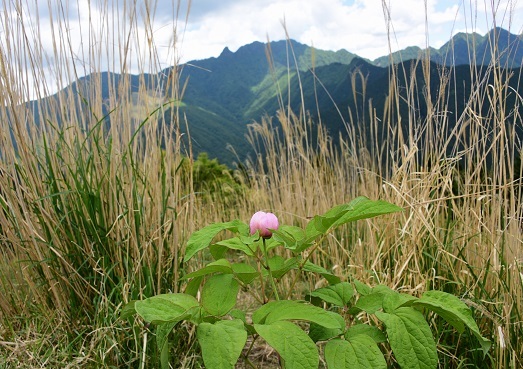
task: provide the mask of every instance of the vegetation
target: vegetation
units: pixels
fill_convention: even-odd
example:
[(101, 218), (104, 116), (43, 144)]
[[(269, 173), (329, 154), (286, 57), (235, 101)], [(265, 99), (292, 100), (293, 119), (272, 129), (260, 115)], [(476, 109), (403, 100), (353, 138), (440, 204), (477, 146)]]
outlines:
[[(154, 35), (148, 13), (135, 2), (123, 2), (118, 12), (135, 15), (118, 35), (100, 36), (106, 31), (91, 23), (85, 40), (91, 51), (79, 62), (70, 39), (57, 32), (45, 40), (35, 30), (20, 1), (3, 2), (3, 13), (19, 15), (1, 19), (5, 37), (0, 40), (0, 126), (0, 365), (4, 367), (157, 367), (155, 330), (140, 319), (120, 319), (123, 307), (131, 300), (142, 300), (157, 294), (187, 291), (184, 276), (208, 263), (206, 254), (182, 264), (189, 235), (211, 223), (248, 218), (260, 208), (277, 214), (281, 224), (305, 227), (310, 217), (360, 196), (388, 201), (403, 208), (404, 212), (387, 215), (387, 221), (367, 220), (344, 225), (326, 239), (310, 260), (345, 281), (349, 275), (371, 286), (382, 285), (418, 297), (431, 288), (455, 295), (472, 309), (480, 333), (494, 344), (484, 359), (469, 331), (459, 334), (436, 315), (428, 315), (441, 368), (517, 368), (523, 366), (523, 249), (521, 243), (521, 146), (517, 138), (522, 98), (507, 82), (504, 69), (494, 63), (487, 66), (491, 79), (475, 78), (480, 75), (475, 64), (467, 68), (472, 82), (461, 115), (452, 114), (455, 101), (451, 81), (456, 69), (440, 70), (438, 90), (416, 88), (429, 84), (434, 75), (425, 57), (414, 65), (420, 73), (410, 73), (405, 64), (390, 68), (381, 110), (366, 99), (350, 110), (342, 136), (329, 137), (323, 120), (312, 120), (302, 99), (298, 108), (290, 108), (289, 99), (308, 93), (299, 82), (294, 96), (279, 96), (279, 110), (274, 117), (262, 117), (248, 127), (248, 139), (254, 153), (234, 174), (207, 157), (196, 158), (184, 139), (191, 134), (191, 124), (180, 112), (185, 92), (176, 68), (162, 81), (137, 77), (140, 88), (133, 92), (131, 78), (121, 78), (105, 98), (101, 78), (91, 78), (88, 89), (59, 93), (54, 100), (42, 100), (47, 91), (78, 79), (83, 68), (101, 72), (104, 58), (122, 75), (130, 70), (130, 60), (137, 60), (139, 71), (155, 74), (161, 71), (153, 38), (146, 46), (136, 39), (138, 24)], [(174, 332), (173, 365), (187, 368), (202, 367), (194, 330), (187, 324)], [(236, 190), (222, 194), (221, 185), (199, 188), (198, 176), (211, 170)], [(251, 351), (251, 360), (270, 366), (275, 356), (262, 344)], [(306, 278), (294, 287), (295, 293), (306, 293), (326, 284), (323, 278)], [(34, 111), (24, 103), (32, 97), (42, 119), (36, 125)], [(54, 56), (43, 55), (43, 41), (54, 43)], [(365, 96), (364, 82), (354, 86), (354, 96)], [(69, 25), (59, 17), (54, 25), (66, 33)], [(253, 301), (246, 295), (240, 303), (252, 308)], [(492, 48), (492, 60), (499, 60), (498, 49)], [(426, 109), (423, 115), (417, 107), (421, 98)], [(48, 57), (58, 61), (49, 72)], [(378, 132), (387, 132), (385, 139), (376, 140)], [(31, 92), (36, 84), (41, 87), (35, 97)], [(114, 45), (119, 45), (120, 55), (114, 55)], [(365, 115), (370, 125), (359, 125)], [(109, 28), (109, 18), (99, 19)], [(171, 124), (161, 124), (168, 114)], [(300, 70), (290, 65), (289, 74)], [(399, 109), (402, 103), (412, 109)]]
[[(137, 314), (146, 321), (156, 325), (156, 341), (161, 353), (161, 368), (169, 368), (169, 334), (179, 329), (182, 321), (196, 326), (196, 335), (206, 368), (235, 368), (239, 361), (256, 368), (249, 356), (258, 339), (266, 341), (278, 354), (281, 367), (317, 369), (320, 363), (319, 347), (323, 348), (325, 365), (330, 369), (337, 368), (385, 369), (396, 361), (403, 369), (437, 368), (438, 356), (435, 340), (422, 312), (435, 312), (461, 333), (467, 328), (476, 337), (484, 355), (490, 350), (491, 342), (482, 336), (468, 306), (456, 296), (440, 291), (428, 291), (419, 298), (392, 290), (386, 285), (369, 286), (349, 276), (350, 281), (344, 281), (324, 268), (310, 261), (314, 253), (320, 251), (324, 239), (337, 228), (344, 224), (404, 210), (399, 207), (381, 200), (374, 201), (364, 197), (358, 197), (349, 203), (335, 206), (322, 215), (314, 216), (304, 229), (294, 226), (280, 225), (275, 214), (258, 211), (252, 216), (249, 225), (239, 220), (211, 224), (195, 232), (188, 240), (184, 261), (207, 249), (215, 260), (202, 268), (186, 275), (188, 286), (185, 293), (167, 293), (132, 302), (124, 307), (121, 317), (127, 317)], [(328, 282), (328, 286), (316, 288), (306, 294), (307, 301), (293, 288), (306, 274), (320, 276)], [(257, 303), (256, 310), (236, 308), (240, 288), (248, 293)], [(235, 237), (213, 242), (218, 233), (226, 230), (234, 232)], [(282, 249), (293, 255), (286, 258), (281, 255)], [(244, 350), (251, 335), (248, 349)], [(384, 347), (385, 357), (379, 346)]]

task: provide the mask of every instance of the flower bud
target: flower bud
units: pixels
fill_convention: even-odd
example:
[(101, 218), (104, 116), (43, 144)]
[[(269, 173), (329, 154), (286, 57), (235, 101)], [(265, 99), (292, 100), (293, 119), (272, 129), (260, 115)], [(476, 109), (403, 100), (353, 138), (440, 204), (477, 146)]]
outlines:
[(273, 235), (270, 229), (275, 230), (279, 228), (279, 223), (277, 217), (272, 213), (266, 213), (262, 211), (257, 211), (252, 217), (250, 221), (250, 234), (252, 235), (259, 231), (260, 236), (264, 238), (269, 238)]

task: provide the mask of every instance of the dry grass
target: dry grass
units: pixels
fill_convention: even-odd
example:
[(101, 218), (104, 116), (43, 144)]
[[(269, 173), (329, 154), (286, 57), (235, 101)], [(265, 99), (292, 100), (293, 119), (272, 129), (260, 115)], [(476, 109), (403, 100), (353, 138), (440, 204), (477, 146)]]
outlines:
[[(127, 73), (129, 60), (140, 60), (139, 70), (156, 73), (160, 68), (155, 44), (140, 45), (134, 38), (138, 24), (152, 27), (149, 21), (133, 17), (109, 43), (97, 42), (102, 31), (93, 25), (87, 42), (94, 47), (81, 63), (71, 63), (71, 43), (61, 34), (52, 34), (56, 64), (52, 80), (48, 78), (47, 57), (41, 53), (43, 40), (32, 29), (22, 1), (3, 2), (3, 13), (19, 12), (18, 19), (2, 17), (3, 30), (12, 30), (0, 41), (1, 121), (0, 188), (0, 237), (2, 258), (0, 268), (0, 364), (4, 367), (82, 367), (137, 366), (150, 361), (155, 354), (152, 336), (140, 322), (130, 323), (116, 319), (122, 305), (132, 299), (184, 288), (179, 278), (185, 267), (179, 262), (189, 233), (209, 223), (237, 218), (248, 219), (255, 209), (272, 209), (284, 223), (305, 224), (308, 218), (360, 195), (388, 200), (405, 208), (404, 213), (351, 226), (330, 237), (315, 261), (343, 276), (353, 275), (372, 284), (382, 283), (417, 295), (428, 288), (440, 288), (464, 298), (472, 306), (484, 334), (495, 341), (487, 365), (498, 368), (521, 368), (523, 325), (523, 248), (521, 244), (521, 174), (514, 171), (521, 159), (521, 148), (512, 127), (522, 126), (519, 114), (506, 115), (505, 103), (508, 90), (500, 68), (492, 65), (493, 83), (478, 80), (468, 98), (466, 111), (458, 118), (445, 113), (453, 109), (448, 84), (435, 96), (425, 96), (429, 103), (427, 118), (418, 117), (414, 108), (405, 116), (399, 116), (400, 100), (416, 107), (415, 95), (401, 94), (397, 84), (391, 83), (384, 117), (372, 116), (365, 132), (358, 132), (357, 113), (347, 124), (347, 134), (340, 138), (340, 147), (334, 146), (320, 123), (311, 121), (303, 112), (292, 113), (284, 104), (274, 122), (264, 118), (250, 127), (249, 139), (259, 154), (249, 165), (250, 180), (234, 207), (213, 199), (212, 206), (192, 190), (192, 171), (180, 170), (185, 159), (191, 167), (192, 157), (182, 146), (180, 126), (186, 124), (178, 113), (181, 97), (176, 75), (172, 75), (160, 85), (142, 85), (137, 95), (130, 92), (128, 77), (120, 80), (105, 102), (101, 100), (101, 79), (93, 78), (88, 89), (79, 94), (59, 94), (56, 102), (36, 105), (48, 121), (38, 124), (25, 104), (33, 84), (44, 86), (40, 98), (54, 79), (60, 87), (77, 78), (81, 66), (89, 65), (92, 71), (102, 71), (102, 58), (110, 59), (114, 72)], [(458, 367), (463, 353), (453, 350), (471, 350), (474, 341), (461, 342), (435, 322), (445, 367)], [(190, 331), (183, 339), (178, 367), (198, 367)], [(389, 133), (389, 141), (368, 147), (364, 139), (384, 130)], [(124, 2), (119, 14), (138, 14), (131, 2)], [(420, 60), (425, 73), (422, 81), (411, 80), (412, 87), (430, 79), (427, 63)], [(167, 112), (174, 124), (162, 127), (158, 117)], [(405, 71), (391, 68), (392, 83)], [(58, 18), (56, 29), (67, 30), (67, 21)], [(28, 69), (15, 67), (13, 60), (27, 61)], [(102, 22), (111, 23), (108, 1)], [(409, 124), (406, 133), (397, 129), (400, 120)], [(468, 351), (469, 359), (482, 364), (477, 355)], [(111, 44), (121, 45), (120, 54), (115, 56)], [(490, 95), (489, 107), (482, 105), (485, 93)], [(306, 290), (317, 281), (306, 281), (301, 288)]]

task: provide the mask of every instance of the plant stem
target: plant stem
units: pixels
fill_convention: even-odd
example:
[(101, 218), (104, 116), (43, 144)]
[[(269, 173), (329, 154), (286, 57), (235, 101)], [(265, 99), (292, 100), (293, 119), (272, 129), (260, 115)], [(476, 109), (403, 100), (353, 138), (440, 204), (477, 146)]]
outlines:
[(256, 368), (252, 362), (250, 361), (249, 356), (254, 346), (255, 341), (256, 341), (259, 336), (254, 334), (253, 339), (247, 351), (244, 355), (244, 360), (246, 363), (247, 364), (253, 368), (256, 369)]
[(268, 272), (269, 280), (273, 289), (275, 297), (276, 300), (280, 300), (276, 285), (273, 278), (272, 273), (270, 269), (269, 261), (268, 257), (268, 253), (266, 249), (266, 241), (264, 237), (263, 240), (263, 251), (265, 259), (266, 264), (266, 268)]
[(257, 263), (259, 276), (260, 280), (260, 284), (261, 294), (262, 304), (264, 304), (268, 302), (267, 300), (267, 296), (265, 294), (265, 290), (264, 285), (265, 285), (262, 272), (262, 265), (266, 270), (267, 268), (264, 264), (263, 266), (263, 262), (261, 259), (258, 255), (258, 252), (257, 254)]
[(254, 365), (246, 356), (245, 359), (244, 359), (247, 365), (248, 364), (251, 368), (256, 369), (257, 369), (255, 365), (254, 367)]
[[(257, 294), (255, 293), (253, 289), (249, 288), (249, 285), (239, 281), (240, 284), (242, 288), (258, 302), (261, 304), (264, 304), (264, 296), (261, 296), (261, 297)], [(260, 272), (260, 269), (258, 269), (258, 272)]]
[(301, 275), (301, 274), (303, 267), (310, 258), (313, 252), (317, 250), (319, 246), (323, 241), (328, 234), (328, 233), (322, 235), (319, 241), (315, 243), (311, 250), (298, 266), (298, 271), (295, 276), (292, 282), (287, 295), (286, 298), (288, 299), (290, 298), (298, 279)]

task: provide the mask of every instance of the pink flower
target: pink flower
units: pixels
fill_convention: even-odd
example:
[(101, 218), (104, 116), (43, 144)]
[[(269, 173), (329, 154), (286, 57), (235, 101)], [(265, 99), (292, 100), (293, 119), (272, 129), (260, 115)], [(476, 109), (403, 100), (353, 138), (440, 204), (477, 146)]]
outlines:
[(250, 221), (250, 234), (252, 235), (259, 231), (260, 236), (264, 238), (270, 238), (272, 235), (271, 229), (274, 230), (278, 229), (279, 223), (277, 217), (272, 213), (266, 213), (262, 211), (257, 211), (252, 217)]

